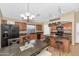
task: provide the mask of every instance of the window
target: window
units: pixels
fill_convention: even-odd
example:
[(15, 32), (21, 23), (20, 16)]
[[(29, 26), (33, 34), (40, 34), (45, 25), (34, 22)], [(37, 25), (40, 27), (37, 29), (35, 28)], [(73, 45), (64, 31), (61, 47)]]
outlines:
[(33, 25), (27, 25), (27, 33), (35, 33), (36, 27)]
[(50, 35), (50, 26), (49, 28), (48, 24), (44, 24), (44, 35)]

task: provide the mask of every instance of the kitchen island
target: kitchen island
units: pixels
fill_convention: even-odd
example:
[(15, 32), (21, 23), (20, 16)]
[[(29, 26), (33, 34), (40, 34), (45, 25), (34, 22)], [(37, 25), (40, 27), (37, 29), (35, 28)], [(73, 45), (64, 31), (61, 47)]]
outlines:
[(25, 50), (26, 51), (22, 51), (19, 49), (19, 45), (17, 44), (13, 44), (10, 46), (3, 48), (0, 49), (0, 56), (34, 56), (41, 52), (41, 50), (42, 50), (49, 45), (45, 42), (42, 42), (38, 40), (37, 39), (37, 44), (35, 46)]

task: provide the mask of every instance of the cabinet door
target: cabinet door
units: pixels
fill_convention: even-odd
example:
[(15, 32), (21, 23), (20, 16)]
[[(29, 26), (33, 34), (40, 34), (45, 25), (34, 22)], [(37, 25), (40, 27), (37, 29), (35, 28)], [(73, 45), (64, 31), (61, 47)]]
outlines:
[(70, 22), (63, 24), (64, 30), (71, 30), (72, 28), (72, 23)]
[(7, 20), (1, 20), (1, 24), (7, 24)]
[(65, 38), (61, 41), (63, 42), (63, 46), (64, 50), (63, 48), (64, 52), (67, 52), (67, 54), (70, 50), (70, 40), (67, 40), (67, 38)]
[(22, 24), (21, 28), (22, 26), (22, 30), (26, 31), (27, 26), (26, 28), (27, 23), (26, 25), (26, 23), (22, 23)]
[(56, 28), (56, 24), (55, 23), (51, 24), (51, 25), (50, 29), (51, 27), (51, 32), (55, 32)]
[(49, 42), (51, 47), (55, 47), (56, 46), (56, 42), (55, 39), (57, 38), (53, 37), (51, 38), (50, 36), (50, 42)]
[(26, 31), (27, 27), (27, 24), (23, 22), (15, 22), (16, 26), (18, 26), (20, 31)]
[(42, 31), (42, 25), (37, 24), (36, 27), (37, 32), (38, 31)]

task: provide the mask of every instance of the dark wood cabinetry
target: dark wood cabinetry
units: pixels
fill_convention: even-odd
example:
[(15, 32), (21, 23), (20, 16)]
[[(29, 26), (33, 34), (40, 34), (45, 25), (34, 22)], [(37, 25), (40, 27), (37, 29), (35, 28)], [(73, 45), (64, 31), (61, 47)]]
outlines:
[(72, 30), (72, 23), (70, 22), (63, 24), (64, 30)]
[(36, 24), (36, 30), (38, 31), (42, 31), (43, 30), (42, 27), (44, 27), (40, 24)]
[(20, 31), (26, 31), (27, 29), (27, 23), (25, 22), (15, 22), (15, 25), (18, 26)]
[(1, 20), (1, 24), (7, 24), (7, 20)]
[[(65, 22), (67, 23), (63, 23), (64, 32), (65, 31), (72, 31), (72, 22)], [(52, 23), (50, 26), (51, 32), (56, 32), (56, 23)]]
[[(63, 52), (67, 52), (67, 54), (70, 50), (69, 51), (70, 47), (70, 40), (66, 37), (62, 37), (62, 41), (61, 39), (62, 44)], [(57, 38), (53, 36), (50, 36), (49, 40), (50, 38), (50, 42), (49, 42), (51, 47), (57, 48), (56, 47), (56, 40)]]
[(18, 28), (19, 26), (19, 36), (20, 34), (19, 39), (19, 43), (21, 47), (24, 43), (24, 41), (27, 37), (26, 36), (27, 27), (27, 23), (25, 22), (15, 22), (15, 24)]
[(44, 37), (43, 32), (43, 24), (36, 24), (36, 26), (37, 38), (38, 39), (42, 41), (43, 41)]
[[(62, 37), (62, 41), (63, 45), (62, 44), (64, 52), (69, 52), (70, 44), (70, 43), (72, 39), (69, 37), (73, 37), (72, 36), (71, 32), (72, 34), (72, 23), (70, 22), (65, 22), (64, 24), (63, 22), (64, 33)], [(57, 39), (55, 35), (56, 33), (56, 23), (52, 23), (50, 26), (51, 32), (50, 39), (49, 44), (50, 42), (50, 46), (55, 47), (56, 45), (56, 39)]]
[(43, 32), (37, 32), (37, 39), (38, 39), (41, 40), (39, 39), (44, 39), (44, 37)]

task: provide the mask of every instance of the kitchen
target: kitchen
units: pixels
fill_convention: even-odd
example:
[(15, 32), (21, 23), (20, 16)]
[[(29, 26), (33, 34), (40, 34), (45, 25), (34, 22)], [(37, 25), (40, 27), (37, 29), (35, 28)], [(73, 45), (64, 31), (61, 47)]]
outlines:
[[(4, 12), (1, 12), (1, 11), (4, 11), (5, 8), (3, 8), (1, 9), (0, 14), (2, 14), (0, 15), (0, 27), (1, 27), (0, 34), (2, 35), (0, 36), (0, 52), (1, 54), (0, 55), (7, 55), (10, 56), (11, 55), (11, 56), (36, 56), (36, 55), (40, 55), (41, 54), (42, 56), (41, 51), (46, 50), (48, 54), (48, 55), (51, 55), (52, 56), (54, 52), (52, 52), (52, 50), (59, 51), (57, 52), (60, 57), (61, 55), (65, 55), (65, 54), (74, 55), (75, 53), (71, 54), (71, 51), (75, 47), (72, 48), (72, 46), (74, 46), (75, 45), (75, 38), (77, 37), (75, 36), (75, 30), (77, 29), (75, 27), (76, 25), (75, 21), (79, 19), (77, 18), (78, 15), (77, 13), (79, 13), (79, 10), (78, 11), (73, 11), (74, 8), (75, 8), (76, 5), (78, 5), (78, 4), (58, 4), (56, 3), (56, 4), (53, 4), (51, 3), (51, 4), (42, 4), (40, 3), (40, 4), (34, 4), (33, 3), (31, 4), (31, 3), (27, 3), (25, 5), (24, 4), (18, 4), (16, 3), (16, 4), (13, 4), (13, 6), (16, 6), (17, 8), (15, 8), (15, 11), (17, 10), (17, 8), (19, 8), (21, 5), (22, 7), (26, 5), (27, 8), (26, 9), (27, 9), (27, 13), (25, 13), (20, 15), (20, 13), (19, 12), (23, 13), (21, 11), (24, 10), (24, 9), (21, 10), (21, 8), (19, 12), (17, 11), (17, 13), (15, 12), (16, 14), (19, 13), (19, 15), (18, 16), (20, 15), (20, 19), (18, 19), (18, 17), (15, 18), (13, 17), (13, 18), (11, 18), (12, 16), (15, 16), (15, 15), (11, 15), (10, 19), (9, 17), (5, 17), (3, 16), (5, 14), (5, 16), (7, 15)], [(60, 30), (57, 30), (57, 27), (59, 25), (58, 23), (60, 22), (60, 25), (62, 24), (62, 33), (64, 34), (60, 35), (60, 37), (58, 37), (59, 34), (56, 32)], [(64, 9), (64, 7), (67, 8), (69, 6), (71, 7), (71, 6), (75, 6), (68, 11), (67, 11), (66, 12), (64, 11), (64, 13), (62, 14), (62, 11)], [(3, 5), (7, 5), (7, 6), (10, 6), (10, 10), (11, 8), (14, 8), (9, 5), (12, 5), (12, 4), (1, 4), (1, 6), (5, 7)], [(31, 12), (33, 14), (35, 10), (35, 14), (36, 14), (36, 19), (35, 18), (34, 15), (32, 15), (29, 13), (28, 12)], [(48, 9), (51, 8), (53, 6), (53, 9), (52, 10)], [(57, 12), (53, 15), (54, 11)], [(56, 41), (56, 39), (58, 39), (62, 41), (59, 41), (58, 40)], [(5, 12), (7, 12), (7, 10), (9, 10), (8, 8)], [(38, 14), (36, 14), (36, 12), (38, 12)], [(9, 14), (7, 14), (8, 16), (10, 16)], [(61, 30), (61, 26), (59, 26)], [(39, 7), (39, 6), (42, 6), (42, 7)], [(54, 7), (56, 10), (54, 10)], [(60, 5), (61, 7), (58, 6)], [(46, 6), (48, 6), (47, 8)], [(46, 9), (46, 11), (44, 11)], [(9, 13), (13, 11), (11, 11)], [(50, 18), (53, 17), (53, 18)], [(45, 7), (45, 9), (44, 8)], [(43, 12), (45, 12), (43, 13)], [(54, 16), (55, 15), (55, 17)], [(45, 17), (43, 18), (43, 17)], [(39, 19), (37, 20), (37, 19)], [(41, 21), (40, 20), (41, 19)], [(43, 19), (45, 19), (43, 20)], [(3, 39), (5, 39), (3, 40)], [(37, 6), (36, 6), (37, 5)], [(67, 9), (66, 9), (67, 10)], [(47, 13), (46, 13), (47, 12)], [(53, 13), (52, 13), (53, 12)], [(3, 14), (4, 13), (4, 14)], [(57, 13), (57, 14), (56, 14)], [(45, 14), (46, 14), (46, 15)], [(56, 15), (55, 14), (56, 14)], [(45, 16), (44, 16), (45, 15)], [(76, 15), (76, 16), (75, 16)], [(45, 20), (46, 19), (46, 20)], [(48, 20), (47, 20), (48, 19)], [(50, 20), (49, 20), (50, 19)], [(57, 34), (56, 33), (57, 33)], [(52, 52), (52, 53), (51, 53)]]

